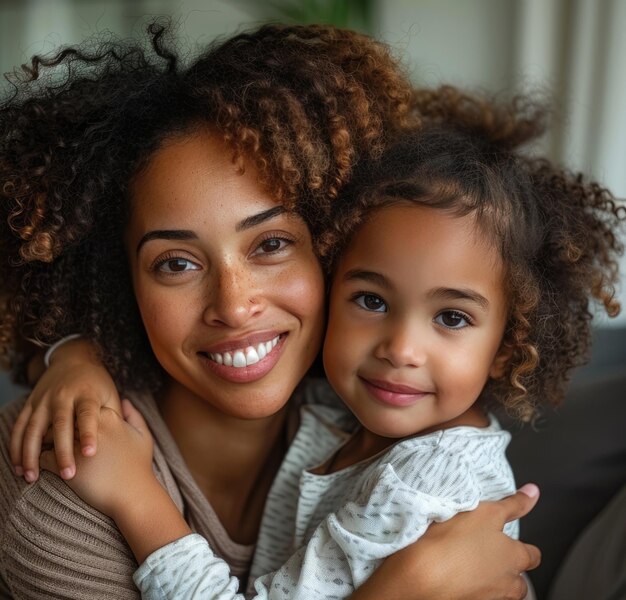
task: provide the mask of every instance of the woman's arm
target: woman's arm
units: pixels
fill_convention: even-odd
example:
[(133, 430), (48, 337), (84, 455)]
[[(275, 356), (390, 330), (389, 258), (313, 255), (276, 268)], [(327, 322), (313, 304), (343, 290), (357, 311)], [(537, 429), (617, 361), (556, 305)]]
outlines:
[(473, 511), (460, 513), (448, 521), (431, 525), (420, 540), (386, 559), (374, 574), (351, 596), (351, 600), (377, 600), (381, 598), (388, 600), (450, 600), (455, 599), (474, 600), (491, 600), (522, 599), (526, 596), (527, 585), (520, 573), (536, 568), (540, 562), (540, 552), (536, 547), (510, 538), (501, 531), (505, 523), (522, 517), (530, 512), (538, 500), (539, 492), (535, 485), (525, 485), (514, 495), (496, 502), (483, 502)]

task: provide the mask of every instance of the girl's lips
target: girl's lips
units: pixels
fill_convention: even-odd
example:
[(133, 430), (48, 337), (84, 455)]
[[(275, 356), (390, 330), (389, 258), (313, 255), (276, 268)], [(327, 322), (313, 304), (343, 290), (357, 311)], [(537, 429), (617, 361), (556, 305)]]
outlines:
[[(258, 342), (270, 345), (269, 351), (261, 358), (255, 346), (245, 347), (239, 347), (235, 351), (219, 353), (198, 352), (198, 356), (204, 366), (223, 379), (235, 383), (248, 383), (260, 379), (270, 372), (281, 356), (287, 335), (283, 334), (266, 342)], [(246, 366), (235, 366), (241, 364), (242, 359), (246, 361)], [(254, 355), (251, 360), (251, 351), (247, 348), (252, 348)]]
[(428, 392), (407, 386), (374, 379), (367, 379), (359, 377), (366, 389), (375, 399), (384, 404), (392, 406), (400, 407), (412, 405), (429, 394)]

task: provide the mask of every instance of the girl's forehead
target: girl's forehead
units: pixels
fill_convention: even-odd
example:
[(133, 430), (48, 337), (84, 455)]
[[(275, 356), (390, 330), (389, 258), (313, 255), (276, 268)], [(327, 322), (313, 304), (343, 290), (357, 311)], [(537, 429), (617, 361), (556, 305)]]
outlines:
[(482, 271), (501, 273), (502, 262), (499, 252), (472, 214), (461, 216), (455, 215), (446, 210), (416, 204), (402, 203), (384, 207), (374, 212), (356, 232), (340, 260), (340, 264), (353, 266), (358, 264), (369, 265), (377, 269), (396, 274), (398, 278), (409, 277), (428, 261), (450, 272), (478, 274)]

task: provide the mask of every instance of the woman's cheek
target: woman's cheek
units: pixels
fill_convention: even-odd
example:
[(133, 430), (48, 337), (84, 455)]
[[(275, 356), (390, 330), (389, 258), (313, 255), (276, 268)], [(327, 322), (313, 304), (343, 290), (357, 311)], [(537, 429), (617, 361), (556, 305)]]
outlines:
[[(197, 311), (193, 307), (197, 304), (189, 293), (178, 289), (159, 286), (140, 284), (136, 289), (136, 296), (143, 323), (151, 343), (156, 348), (171, 344), (184, 337), (191, 324), (189, 321)], [(180, 309), (184, 305), (184, 310)]]

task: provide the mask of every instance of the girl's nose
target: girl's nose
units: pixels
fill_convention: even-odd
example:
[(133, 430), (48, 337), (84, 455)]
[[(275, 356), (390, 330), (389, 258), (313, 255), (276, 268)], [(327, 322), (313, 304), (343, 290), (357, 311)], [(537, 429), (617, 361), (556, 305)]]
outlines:
[(383, 338), (377, 346), (375, 350), (375, 356), (379, 359), (385, 361), (395, 368), (410, 367), (419, 367), (425, 365), (427, 358), (425, 333), (419, 331), (419, 328), (409, 326), (398, 323), (387, 331)]
[(263, 308), (260, 299), (260, 294), (252, 274), (248, 270), (231, 267), (221, 269), (211, 281), (211, 287), (207, 295), (207, 303), (204, 313), (204, 319), (207, 324), (217, 326), (223, 326), (238, 328), (247, 324), (249, 320), (259, 314)]

